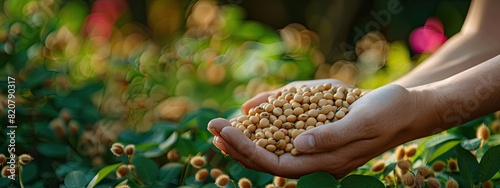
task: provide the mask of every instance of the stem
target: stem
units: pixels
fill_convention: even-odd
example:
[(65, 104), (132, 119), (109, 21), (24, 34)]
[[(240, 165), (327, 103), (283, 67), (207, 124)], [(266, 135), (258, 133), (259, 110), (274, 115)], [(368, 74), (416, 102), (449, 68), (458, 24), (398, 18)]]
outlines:
[(19, 179), (20, 187), (23, 188), (24, 188), (23, 182), (22, 179), (22, 167), (20, 163), (19, 162), (17, 163), (19, 170)]
[(140, 186), (145, 186), (145, 184), (142, 180), (137, 174), (135, 170), (133, 171), (134, 179), (135, 179), (142, 185)]
[(233, 188), (237, 188), (237, 187), (235, 182), (232, 178), (231, 181), (233, 184)]
[(393, 170), (393, 175), (394, 179), (393, 182), (394, 180), (393, 184), (394, 182), (394, 187), (397, 187), (398, 186), (397, 181), (398, 177), (396, 171), (397, 170)]
[(185, 162), (184, 172), (179, 182), (180, 182), (180, 186), (184, 185), (184, 180), (185, 182), (186, 177), (188, 174), (189, 168), (190, 166), (189, 161), (190, 161), (192, 157), (190, 156), (189, 156), (186, 163)]
[[(134, 169), (132, 172), (133, 174), (133, 178), (141, 184), (141, 186), (145, 186), (146, 185), (143, 181), (137, 174), (135, 168)], [(133, 156), (129, 155), (127, 156), (128, 160), (128, 164), (133, 164), (131, 158)]]

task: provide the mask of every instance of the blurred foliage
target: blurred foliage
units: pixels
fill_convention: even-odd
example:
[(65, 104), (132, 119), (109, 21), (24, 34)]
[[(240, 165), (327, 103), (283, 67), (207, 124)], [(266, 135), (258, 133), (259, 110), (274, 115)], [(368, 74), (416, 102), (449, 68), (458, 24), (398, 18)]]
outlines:
[[(120, 0), (2, 0), (0, 16), (0, 105), (1, 122), (7, 122), (6, 77), (15, 77), (16, 97), (16, 154), (28, 153), (35, 158), (30, 164), (22, 165), (22, 183), (28, 187), (116, 187), (127, 184), (131, 187), (214, 187), (214, 178), (209, 177), (202, 181), (195, 181), (196, 171), (188, 162), (193, 156), (204, 156), (207, 160), (206, 169), (220, 169), (234, 180), (246, 177), (258, 188), (270, 184), (274, 176), (246, 169), (223, 154), (211, 144), (212, 137), (205, 127), (212, 118), (229, 118), (239, 113), (239, 105), (257, 93), (277, 88), (291, 81), (321, 78), (336, 78), (348, 83), (374, 89), (408, 72), (427, 54), (415, 56), (403, 38), (394, 38), (390, 30), (383, 33), (366, 31), (354, 45), (343, 54), (331, 54), (320, 44), (329, 30), (315, 29), (294, 23), (276, 30), (258, 21), (246, 20), (246, 0), (239, 7), (232, 2), (155, 0), (141, 2)], [(470, 134), (482, 123), (490, 126), (494, 133), (498, 133), (495, 117), (489, 116), (424, 140), (413, 160), (416, 167), (438, 160), (446, 160), (455, 155), (452, 149), (460, 139), (470, 140), (465, 149), (476, 150), (476, 158), (486, 157), (490, 162), (495, 154), (485, 154), (486, 150), (498, 144), (498, 136), (493, 136), (479, 149), (475, 147)], [(309, 185), (312, 179), (323, 178), (344, 186), (359, 181), (374, 182), (377, 186), (395, 168), (381, 174), (372, 172), (364, 166), (340, 182), (325, 173), (312, 174), (297, 180), (286, 180), (300, 186)], [(456, 18), (464, 14), (442, 4), (435, 9), (452, 11), (456, 14), (436, 14), (438, 18), (443, 20), (444, 34), (451, 36), (463, 20)], [(114, 156), (109, 150), (115, 142), (136, 146), (132, 156)], [(7, 150), (8, 139), (6, 125), (2, 123), (0, 153)], [(118, 178), (116, 172), (124, 163), (136, 166), (124, 177)], [(16, 187), (21, 182), (1, 178), (0, 187)], [(471, 183), (483, 182), (492, 172), (485, 172)], [(399, 16), (394, 16), (390, 29), (403, 23)], [(453, 178), (462, 183), (468, 183), (456, 172), (450, 172)], [(366, 24), (366, 18), (357, 18), (355, 24)], [(385, 1), (375, 1), (374, 7), (378, 10)], [(428, 139), (448, 138), (441, 142), (432, 142)], [(347, 57), (332, 62), (337, 55)], [(498, 183), (499, 175), (495, 174), (492, 180)], [(178, 159), (169, 158), (176, 151)], [(348, 54), (354, 54), (353, 58), (348, 58)], [(438, 176), (443, 182), (446, 177)], [(388, 159), (386, 163), (395, 163)]]

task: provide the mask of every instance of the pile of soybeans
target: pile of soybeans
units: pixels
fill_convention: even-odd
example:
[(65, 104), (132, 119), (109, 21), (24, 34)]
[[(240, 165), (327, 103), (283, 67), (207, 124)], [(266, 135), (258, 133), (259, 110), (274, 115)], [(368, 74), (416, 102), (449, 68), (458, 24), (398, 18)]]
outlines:
[(277, 155), (281, 155), (288, 152), (295, 156), (300, 154), (293, 144), (296, 137), (307, 130), (340, 120), (348, 113), (348, 107), (359, 98), (362, 96), (362, 91), (357, 88), (348, 88), (342, 85), (334, 86), (328, 83), (326, 84), (309, 87), (304, 85), (297, 88), (293, 87), (284, 90), (268, 97), (268, 101), (250, 109), (247, 114), (230, 120), (232, 126), (237, 128), (256, 144)]

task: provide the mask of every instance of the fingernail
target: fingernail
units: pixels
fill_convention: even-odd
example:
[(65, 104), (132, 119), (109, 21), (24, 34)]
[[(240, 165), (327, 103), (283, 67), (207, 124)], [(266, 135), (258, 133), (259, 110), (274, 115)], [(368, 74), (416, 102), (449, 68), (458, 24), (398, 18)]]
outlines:
[(216, 135), (213, 139), (213, 143), (220, 151), (221, 149), (221, 153), (222, 151), (225, 156), (226, 154), (224, 153), (228, 153), (226, 151), (226, 149), (224, 145), (221, 140), (223, 139), (217, 136)]
[(215, 128), (211, 127), (208, 128), (209, 132), (210, 132), (214, 135), (216, 136), (220, 136), (219, 132), (217, 132), (217, 130)]
[(314, 138), (310, 135), (300, 135), (302, 136), (298, 136), (294, 141), (294, 145), (296, 149), (303, 152), (311, 150), (315, 147), (315, 143)]
[(227, 131), (229, 130), (224, 130), (230, 127), (225, 127), (219, 132), (217, 133), (219, 134), (221, 138), (225, 140), (225, 139), (230, 137), (229, 133)]

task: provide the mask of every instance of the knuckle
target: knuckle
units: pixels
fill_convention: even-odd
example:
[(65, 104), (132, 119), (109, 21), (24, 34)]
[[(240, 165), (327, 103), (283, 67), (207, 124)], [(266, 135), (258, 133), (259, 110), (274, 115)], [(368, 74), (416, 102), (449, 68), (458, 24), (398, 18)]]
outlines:
[(316, 136), (315, 139), (316, 144), (317, 142), (318, 149), (335, 149), (338, 147), (338, 143), (340, 143), (342, 139), (342, 135), (341, 134), (337, 134), (336, 131), (329, 129), (325, 129), (327, 130), (319, 130), (316, 132), (320, 133), (321, 136)]
[(255, 151), (254, 150), (256, 149), (255, 144), (251, 144), (247, 142), (239, 142), (241, 143), (236, 145), (238, 146), (236, 148), (239, 153), (240, 151), (240, 154), (248, 159), (248, 160), (253, 161), (254, 161), (256, 156), (254, 155)]

